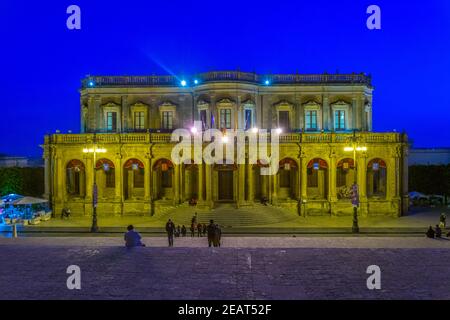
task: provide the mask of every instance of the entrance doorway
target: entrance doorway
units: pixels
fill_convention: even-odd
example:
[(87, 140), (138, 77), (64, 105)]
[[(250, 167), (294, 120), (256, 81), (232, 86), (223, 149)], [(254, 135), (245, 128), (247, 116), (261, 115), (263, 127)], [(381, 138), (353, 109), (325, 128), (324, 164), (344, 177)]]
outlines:
[(218, 173), (218, 178), (219, 176), (218, 183), (219, 186), (218, 191), (218, 200), (221, 201), (233, 201), (233, 171), (231, 170), (220, 170)]

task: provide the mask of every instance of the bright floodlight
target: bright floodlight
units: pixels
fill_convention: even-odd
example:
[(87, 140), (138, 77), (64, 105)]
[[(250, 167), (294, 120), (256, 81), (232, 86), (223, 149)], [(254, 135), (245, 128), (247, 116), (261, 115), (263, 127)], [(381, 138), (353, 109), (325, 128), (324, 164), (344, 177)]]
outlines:
[(198, 85), (196, 84), (198, 84), (198, 80), (196, 78), (194, 81), (194, 84)]
[(196, 127), (192, 127), (190, 131), (192, 131), (190, 132), (194, 134), (197, 133), (197, 128)]
[(349, 152), (354, 150), (354, 148), (352, 147), (344, 147), (344, 151)]
[(222, 138), (222, 143), (228, 143), (228, 138), (225, 134)]
[(258, 132), (258, 128), (256, 127), (254, 127), (250, 130), (254, 133), (257, 133)]
[(183, 80), (180, 82), (181, 86), (185, 87), (187, 84), (188, 83), (184, 80)]
[(93, 152), (100, 153), (105, 153), (108, 151), (104, 148), (84, 148), (83, 151), (83, 153), (95, 153)]
[(269, 80), (265, 80), (264, 84), (267, 85), (271, 84), (270, 83), (270, 81)]
[(282, 133), (282, 129), (281, 128), (277, 128), (276, 131), (277, 134), (281, 134)]
[(93, 87), (94, 86), (94, 82), (92, 80), (88, 82), (89, 87)]

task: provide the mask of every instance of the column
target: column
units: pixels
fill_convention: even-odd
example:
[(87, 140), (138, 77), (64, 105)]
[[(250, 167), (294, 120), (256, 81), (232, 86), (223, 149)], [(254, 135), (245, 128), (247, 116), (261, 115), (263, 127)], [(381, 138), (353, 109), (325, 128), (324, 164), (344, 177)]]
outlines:
[(105, 126), (102, 120), (103, 117), (101, 107), (101, 98), (99, 97), (95, 97), (94, 100), (94, 108), (96, 113), (95, 116), (95, 131), (98, 131), (104, 128)]
[(123, 182), (122, 183), (123, 178), (122, 169), (122, 165), (121, 156), (117, 156), (116, 158), (114, 172), (115, 170), (115, 195), (116, 201), (118, 201), (122, 202), (123, 200), (123, 190), (122, 186)]
[(150, 185), (151, 179), (150, 181), (150, 176), (149, 172), (151, 171), (150, 157), (147, 155), (145, 156), (144, 169), (144, 199), (145, 201), (149, 201), (150, 199)]
[(122, 126), (122, 130), (125, 131), (130, 128), (128, 121), (129, 121), (129, 108), (127, 96), (122, 96), (122, 105), (121, 112)]
[(336, 170), (337, 172), (336, 163), (336, 157), (333, 155), (330, 159), (329, 177), (328, 182), (329, 180), (329, 199), (332, 203), (333, 202), (337, 201), (336, 188)]
[(323, 96), (322, 109), (323, 119), (322, 123), (323, 123), (322, 129), (326, 130), (324, 131), (331, 130), (332, 127), (330, 125), (330, 115), (329, 100), (328, 96)]
[(362, 216), (365, 217), (368, 215), (368, 209), (367, 205), (368, 201), (367, 196), (367, 189), (366, 191), (367, 185), (367, 155), (365, 154), (361, 154), (357, 160), (358, 186), (360, 206), (360, 211)]
[(198, 167), (198, 203), (204, 202), (203, 201), (203, 164), (199, 164)]
[(301, 157), (301, 167), (300, 165), (301, 177), (300, 181), (301, 183), (301, 198), (302, 200), (306, 200), (307, 198), (307, 163), (305, 157)]
[(254, 192), (253, 187), (254, 189), (253, 175), (253, 171), (252, 164), (248, 163), (247, 166), (247, 178), (248, 196), (248, 202), (253, 203), (254, 201)]
[(278, 183), (278, 174), (273, 174), (275, 175), (272, 175), (273, 184), (272, 195), (272, 203), (276, 204), (277, 203), (277, 199)]
[(357, 108), (357, 101), (356, 97), (353, 97), (352, 100), (352, 110), (351, 115), (352, 113), (351, 119), (351, 123), (352, 129), (357, 129), (357, 113), (358, 115)]
[(180, 202), (180, 165), (174, 165), (174, 184), (173, 188), (174, 194), (174, 200), (175, 204), (179, 204)]
[(206, 170), (205, 174), (206, 182), (206, 201), (208, 206), (211, 206), (212, 204), (212, 165), (208, 164), (206, 164)]
[(242, 205), (245, 201), (245, 163), (243, 164), (238, 164), (238, 182), (239, 180), (238, 187), (238, 197), (237, 201), (238, 205)]
[(50, 200), (51, 202), (51, 199), (49, 199), (50, 195), (51, 174), (51, 160), (49, 160), (48, 149), (48, 147), (47, 146), (44, 154), (45, 170), (44, 174), (45, 180), (45, 191), (44, 196), (45, 198)]

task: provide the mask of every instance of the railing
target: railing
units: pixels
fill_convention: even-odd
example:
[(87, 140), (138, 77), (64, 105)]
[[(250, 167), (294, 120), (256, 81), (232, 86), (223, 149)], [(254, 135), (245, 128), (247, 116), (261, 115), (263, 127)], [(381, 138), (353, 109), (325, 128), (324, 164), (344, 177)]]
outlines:
[[(190, 85), (194, 85), (194, 79), (200, 84), (211, 82), (245, 82), (262, 85), (268, 80), (271, 85), (282, 84), (307, 84), (311, 85), (330, 84), (361, 84), (371, 86), (371, 76), (362, 73), (358, 74), (271, 74), (261, 75), (254, 73), (235, 71), (215, 71), (211, 72), (203, 73), (183, 78)], [(82, 80), (82, 88), (109, 87), (136, 87), (159, 86), (170, 86), (175, 87), (180, 86), (181, 77), (177, 77), (172, 75), (167, 75), (157, 76), (88, 76)]]
[[(46, 136), (45, 143), (68, 144), (89, 144), (95, 142), (102, 144), (111, 144), (118, 143), (137, 144), (160, 143), (176, 143), (171, 141), (171, 133), (114, 133), (106, 134), (102, 133), (96, 134), (88, 133), (90, 134), (55, 134), (51, 136)], [(280, 143), (350, 143), (353, 137), (353, 133), (334, 133), (327, 132), (323, 133), (285, 133), (280, 135)], [(402, 142), (402, 135), (399, 133), (385, 133), (359, 132), (355, 135), (361, 143), (393, 143)], [(267, 136), (270, 143), (270, 133)]]

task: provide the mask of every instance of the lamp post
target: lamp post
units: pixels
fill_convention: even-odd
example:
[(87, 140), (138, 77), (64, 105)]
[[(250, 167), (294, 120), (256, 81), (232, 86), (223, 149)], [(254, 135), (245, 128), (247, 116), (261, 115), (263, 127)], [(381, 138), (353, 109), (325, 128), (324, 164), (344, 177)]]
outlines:
[(83, 149), (83, 153), (92, 153), (93, 155), (93, 191), (92, 197), (93, 211), (93, 216), (92, 221), (91, 232), (97, 232), (98, 230), (97, 219), (97, 212), (96, 212), (98, 193), (96, 182), (96, 154), (99, 153), (106, 153), (106, 149), (102, 148), (98, 148), (96, 142), (95, 137), (94, 135), (94, 139), (93, 148), (87, 148)]
[(352, 187), (352, 196), (353, 214), (353, 218), (352, 233), (359, 233), (358, 217), (359, 197), (359, 193), (357, 181), (357, 177), (356, 154), (357, 151), (367, 151), (367, 147), (358, 145), (358, 140), (354, 129), (353, 134), (351, 139), (352, 145), (344, 148), (344, 151), (349, 152), (353, 152), (354, 175), (354, 179)]

